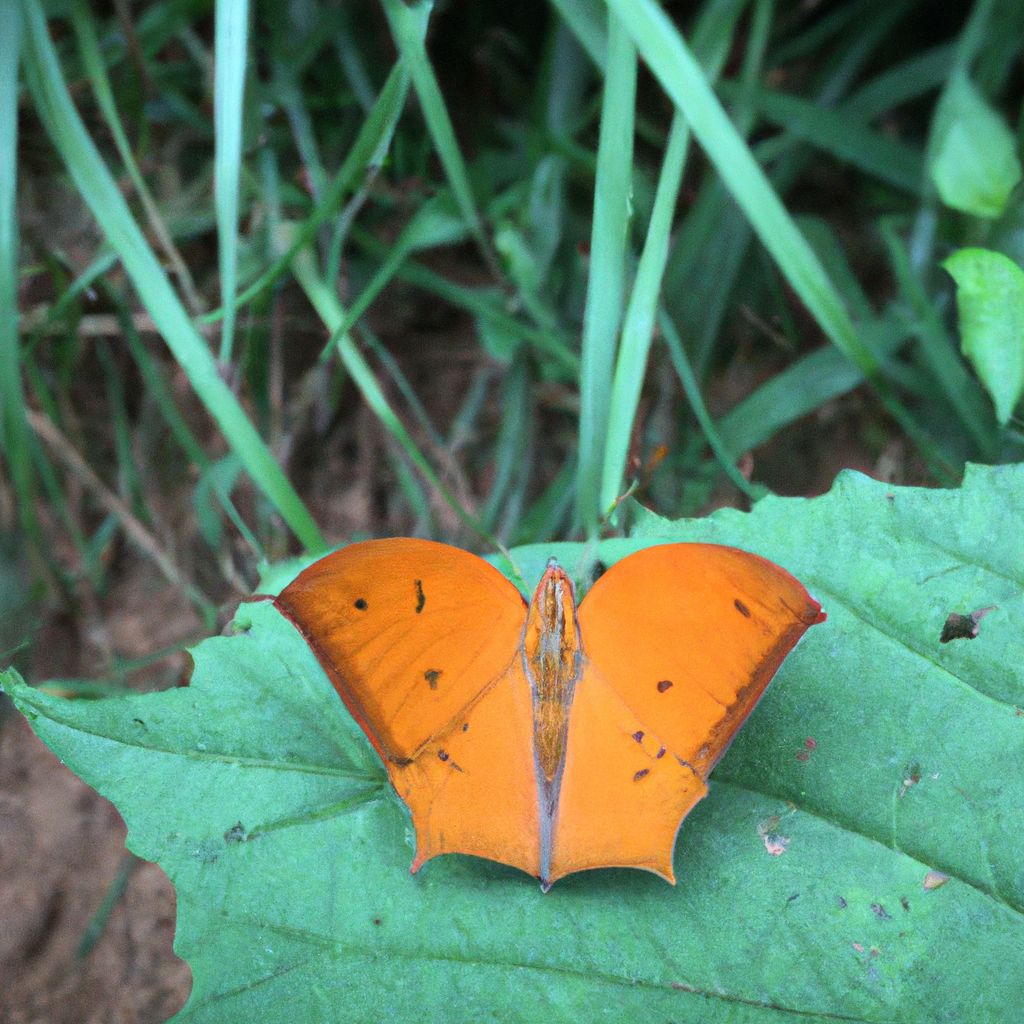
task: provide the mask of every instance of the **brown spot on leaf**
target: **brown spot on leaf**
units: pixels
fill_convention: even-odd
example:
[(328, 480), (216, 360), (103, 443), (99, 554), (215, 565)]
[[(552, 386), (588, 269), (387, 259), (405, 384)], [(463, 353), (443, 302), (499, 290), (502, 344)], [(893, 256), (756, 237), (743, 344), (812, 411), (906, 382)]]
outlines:
[(670, 689), (673, 685), (672, 681), (667, 679), (662, 679), (655, 685), (659, 693), (663, 693)]
[(910, 908), (909, 899), (905, 896), (900, 896), (900, 902), (901, 906), (904, 911), (909, 912)]
[(757, 832), (764, 844), (766, 851), (773, 856), (779, 856), (784, 853), (790, 842), (789, 838), (782, 835), (777, 831), (781, 821), (779, 815), (773, 815), (758, 824)]
[(891, 920), (891, 915), (887, 912), (882, 904), (875, 902), (870, 905), (872, 911), (879, 920)]
[(734, 606), (745, 618), (750, 618), (752, 614), (750, 610), (742, 601), (738, 599), (734, 599)]
[(927, 891), (931, 891), (945, 885), (949, 880), (950, 876), (942, 872), (935, 870), (931, 870), (927, 872), (923, 881), (923, 888)]
[(443, 670), (433, 669), (429, 669), (424, 672), (423, 677), (428, 683), (431, 690), (437, 690), (439, 677), (443, 674)]
[(228, 845), (242, 842), (247, 838), (247, 831), (241, 821), (238, 821), (224, 833), (224, 840)]
[(981, 620), (992, 611), (996, 610), (997, 606), (988, 606), (976, 610), (968, 615), (952, 612), (948, 616), (943, 626), (940, 636), (940, 643), (944, 644), (959, 639), (973, 639), (978, 636)]

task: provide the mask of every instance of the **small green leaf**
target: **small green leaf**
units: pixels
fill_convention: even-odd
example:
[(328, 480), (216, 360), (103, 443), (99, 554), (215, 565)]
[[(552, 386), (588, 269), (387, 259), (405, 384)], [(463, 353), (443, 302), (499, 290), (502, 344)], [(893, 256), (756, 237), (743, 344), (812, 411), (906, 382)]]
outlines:
[(956, 282), (962, 351), (971, 362), (993, 400), (998, 421), (1005, 426), (1024, 390), (1024, 271), (1012, 260), (1001, 253), (979, 248), (966, 248), (955, 253), (942, 264)]
[(988, 104), (984, 97), (963, 73), (952, 77), (937, 106), (931, 150), (930, 173), (942, 200), (949, 207), (980, 217), (995, 218), (1002, 212), (1012, 190), (1022, 177), (1021, 164), (1016, 154), (1014, 136), (1002, 119)]

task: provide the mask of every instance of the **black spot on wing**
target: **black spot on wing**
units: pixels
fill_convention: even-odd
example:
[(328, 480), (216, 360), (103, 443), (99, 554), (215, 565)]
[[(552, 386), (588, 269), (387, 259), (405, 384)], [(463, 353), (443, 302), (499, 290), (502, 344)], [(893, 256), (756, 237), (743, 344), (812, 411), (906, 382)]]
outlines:
[(643, 730), (639, 730), (632, 734), (632, 738), (638, 743), (642, 743), (644, 735)]
[(428, 669), (423, 673), (423, 677), (428, 683), (431, 690), (437, 690), (439, 677), (443, 674), (443, 670), (433, 669)]
[(368, 608), (368, 603), (364, 598), (360, 597), (354, 601), (354, 606), (357, 610), (364, 611)]
[(673, 682), (667, 679), (663, 679), (656, 683), (657, 692), (664, 693), (673, 686)]
[(425, 594), (423, 588), (421, 579), (415, 579), (415, 586), (417, 601), (415, 610), (417, 614), (421, 613), (425, 605)]
[(645, 768), (636, 772), (633, 777), (634, 782), (638, 782), (645, 778), (650, 772), (651, 769)]
[(439, 749), (437, 753), (438, 758), (443, 762), (447, 762), (450, 756), (447, 751), (443, 749)]
[(734, 606), (739, 613), (747, 618), (750, 618), (752, 614), (750, 610), (739, 598), (734, 599)]

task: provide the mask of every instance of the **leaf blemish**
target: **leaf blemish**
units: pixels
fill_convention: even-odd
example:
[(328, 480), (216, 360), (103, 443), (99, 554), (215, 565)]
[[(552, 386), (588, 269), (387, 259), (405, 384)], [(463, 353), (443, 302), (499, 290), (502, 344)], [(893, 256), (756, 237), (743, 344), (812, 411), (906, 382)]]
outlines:
[(777, 830), (781, 822), (779, 815), (773, 815), (758, 824), (757, 833), (764, 844), (766, 851), (773, 856), (780, 856), (785, 852), (790, 842), (789, 838), (780, 834)]
[(734, 606), (739, 613), (747, 618), (750, 618), (752, 614), (750, 610), (742, 601), (738, 599), (734, 599)]
[(443, 674), (443, 670), (433, 669), (429, 669), (424, 672), (423, 677), (428, 683), (431, 690), (437, 690), (439, 677)]
[(997, 606), (988, 606), (976, 610), (968, 615), (952, 612), (948, 616), (943, 626), (940, 636), (940, 643), (945, 644), (953, 640), (962, 639), (972, 640), (978, 636), (981, 620), (992, 611), (997, 610)]
[(224, 841), (228, 844), (240, 843), (246, 840), (247, 836), (247, 831), (241, 821), (238, 821), (224, 833)]
[(357, 610), (364, 611), (366, 610), (368, 606), (367, 601), (363, 598), (359, 598), (354, 601), (354, 606)]
[(659, 693), (663, 693), (670, 689), (673, 685), (672, 681), (666, 679), (662, 679), (655, 685)]
[(425, 605), (425, 596), (421, 580), (417, 579), (415, 581), (415, 587), (417, 599), (417, 602), (415, 610), (417, 614), (421, 613)]
[(891, 920), (891, 915), (887, 912), (882, 904), (878, 903), (871, 903), (871, 910), (879, 920)]

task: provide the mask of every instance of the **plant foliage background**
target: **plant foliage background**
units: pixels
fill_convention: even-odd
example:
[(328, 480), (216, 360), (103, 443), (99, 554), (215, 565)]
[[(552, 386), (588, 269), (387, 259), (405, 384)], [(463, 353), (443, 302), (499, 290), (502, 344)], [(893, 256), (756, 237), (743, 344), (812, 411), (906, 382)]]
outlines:
[[(1019, 759), (1019, 510), (1024, 380), (1020, 72), (1024, 9), (1013, 0), (954, 5), (864, 0), (809, 5), (783, 0), (534, 0), (521, 4), (156, 2), (137, 6), (20, 0), (0, 6), (0, 650), (37, 689), (6, 684), (43, 738), (126, 815), (133, 850), (163, 864), (179, 888), (179, 950), (191, 961), (197, 986), (182, 1019), (213, 1019), (306, 998), (310, 1019), (358, 1019), (357, 1008), (527, 1020), (617, 1007), (694, 1020), (837, 1013), (869, 1021), (964, 1019), (1009, 1020), (1016, 975), (992, 970), (1019, 949), (1020, 855), (1010, 827)], [(631, 877), (570, 880), (546, 898), (499, 869), (451, 861), (409, 880), (404, 818), (296, 640), (257, 610), (247, 632), (201, 644), (190, 686), (138, 696), (188, 681), (184, 644), (216, 632), (277, 562), (363, 535), (431, 535), (536, 568), (550, 555), (615, 558), (647, 538), (723, 539), (774, 557), (808, 582), (831, 615), (787, 665), (680, 838), (680, 888)], [(185, 995), (158, 991), (145, 971), (129, 985), (111, 982), (109, 965), (139, 960), (115, 927), (146, 869), (108, 859), (87, 869), (67, 853), (91, 842), (52, 824), (46, 779), (20, 786), (9, 772), (15, 834), (64, 835), (3, 864), (14, 1001), (51, 1021), (100, 1019), (119, 990), (148, 990), (122, 1013), (166, 1018)], [(37, 756), (17, 717), (0, 722), (0, 758), (19, 769)], [(988, 609), (973, 639), (937, 645), (946, 616)], [(963, 975), (947, 969), (952, 941), (970, 948)], [(925, 892), (922, 879), (933, 869), (953, 880)], [(54, 892), (91, 892), (60, 910)], [(254, 672), (273, 653), (280, 676)], [(823, 494), (809, 505), (772, 496)]]

